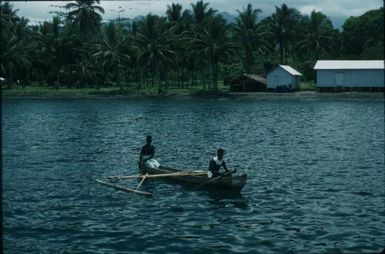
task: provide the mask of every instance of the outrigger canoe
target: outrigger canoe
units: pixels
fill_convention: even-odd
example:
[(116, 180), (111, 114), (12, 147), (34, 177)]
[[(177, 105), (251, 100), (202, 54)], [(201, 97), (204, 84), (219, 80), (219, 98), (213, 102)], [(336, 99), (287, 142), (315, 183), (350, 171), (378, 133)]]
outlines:
[[(200, 171), (198, 174), (198, 171), (187, 171), (173, 168), (164, 166), (159, 166), (159, 168), (154, 168), (146, 166), (144, 171), (149, 174), (148, 177), (151, 178), (151, 175), (158, 175), (165, 174), (169, 175), (164, 179), (170, 179), (175, 180), (179, 182), (185, 183), (189, 183), (202, 186), (219, 189), (223, 189), (238, 192), (240, 192), (246, 184), (247, 174), (238, 175), (232, 176), (227, 176), (219, 178), (215, 180), (207, 176), (207, 171)], [(177, 174), (174, 173), (181, 173)]]

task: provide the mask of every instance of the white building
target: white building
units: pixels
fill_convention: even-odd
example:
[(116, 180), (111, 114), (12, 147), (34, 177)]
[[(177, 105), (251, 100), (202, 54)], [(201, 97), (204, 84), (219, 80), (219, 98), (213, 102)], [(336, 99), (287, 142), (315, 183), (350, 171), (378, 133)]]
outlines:
[(279, 65), (276, 67), (271, 71), (267, 74), (267, 91), (286, 91), (299, 90), (300, 78), (303, 75), (291, 67), (287, 65)]
[(317, 72), (317, 89), (320, 91), (343, 91), (347, 90), (374, 91), (384, 91), (384, 60), (340, 60), (330, 61), (320, 60), (315, 64), (314, 68)]

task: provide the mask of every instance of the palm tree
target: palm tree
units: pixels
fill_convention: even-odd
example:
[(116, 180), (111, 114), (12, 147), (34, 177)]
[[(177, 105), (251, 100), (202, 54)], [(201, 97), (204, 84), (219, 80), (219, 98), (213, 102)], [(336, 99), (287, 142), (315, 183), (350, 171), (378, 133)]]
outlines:
[(206, 25), (199, 28), (195, 38), (192, 38), (192, 53), (199, 57), (200, 56), (205, 58), (209, 63), (211, 71), (213, 87), (216, 91), (218, 88), (218, 66), (219, 62), (224, 60), (227, 57), (232, 55), (236, 49), (236, 45), (232, 42), (230, 38), (229, 27), (225, 22), (222, 17), (218, 16), (209, 21)]
[(138, 25), (138, 29), (136, 38), (136, 42), (139, 48), (140, 52), (138, 58), (138, 62), (142, 64), (145, 68), (150, 68), (152, 84), (154, 84), (154, 73), (158, 71), (160, 80), (159, 89), (161, 88), (166, 68), (165, 67), (172, 64), (175, 57), (175, 52), (171, 49), (171, 45), (174, 40), (174, 38), (167, 28), (167, 26), (165, 18), (161, 18), (150, 13), (146, 16), (144, 20), (140, 21)]
[[(77, 48), (80, 59), (73, 59), (72, 63), (68, 64), (67, 67), (73, 71), (75, 69), (79, 79), (78, 82), (88, 86), (88, 82), (95, 77), (95, 67), (92, 62), (92, 53), (89, 49), (92, 47), (91, 40), (95, 38), (99, 34), (102, 18), (102, 14), (104, 14), (104, 9), (96, 4), (99, 4), (99, 0), (76, 0), (76, 3), (69, 3), (65, 5), (65, 9), (69, 10), (67, 17), (67, 24), (71, 24), (70, 28), (74, 28), (75, 33), (77, 33), (80, 38), (80, 47)], [(69, 29), (72, 33), (71, 29)]]
[(335, 45), (333, 37), (334, 31), (333, 26), (331, 22), (325, 15), (320, 12), (317, 12), (313, 10), (309, 16), (311, 17), (305, 16), (303, 20), (303, 26), (300, 34), (300, 38), (297, 44), (297, 48), (300, 50), (313, 53), (316, 61), (320, 58), (320, 54), (333, 51)]
[(10, 30), (16, 23), (19, 19), (16, 13), (20, 10), (18, 9), (13, 9), (13, 6), (7, 2), (0, 4), (0, 25), (4, 30), (4, 28)]
[(62, 21), (57, 15), (49, 22), (47, 21), (40, 25), (34, 33), (32, 38), (34, 50), (32, 52), (31, 58), (34, 66), (37, 66), (35, 74), (39, 80), (46, 80), (48, 84), (52, 84), (55, 82), (59, 82), (60, 76), (63, 76), (67, 65), (72, 65), (81, 59), (77, 51), (76, 44), (78, 39), (76, 34), (70, 31), (66, 28), (62, 26)]
[(180, 21), (182, 17), (182, 5), (178, 4), (171, 3), (173, 4), (171, 6), (167, 4), (167, 8), (166, 15), (169, 23), (174, 24), (172, 23), (176, 23)]
[(268, 22), (271, 30), (273, 34), (275, 42), (278, 45), (280, 53), (280, 63), (283, 64), (284, 60), (284, 56), (286, 55), (289, 44), (295, 36), (296, 29), (298, 25), (298, 22), (300, 15), (297, 10), (292, 8), (288, 8), (286, 4), (284, 4), (280, 7), (282, 8), (276, 7), (276, 12), (272, 16), (268, 18)]
[(17, 79), (21, 79), (23, 75), (27, 74), (28, 70), (31, 66), (30, 54), (31, 48), (31, 43), (29, 42), (29, 38), (30, 34), (27, 26), (28, 20), (24, 18), (20, 18), (17, 22), (13, 24), (13, 29), (12, 33), (6, 32), (1, 31), (1, 42), (0, 46), (1, 52), (1, 63), (0, 67), (1, 75), (8, 77), (11, 82)]
[[(49, 79), (49, 83), (53, 82), (52, 77), (56, 75), (55, 81), (57, 81), (59, 72), (58, 69), (58, 65), (61, 61), (60, 62), (58, 58), (58, 54), (57, 41), (63, 37), (59, 37), (59, 25), (60, 21), (58, 17), (54, 17), (51, 23), (46, 21), (39, 25), (38, 30), (34, 32), (33, 38), (33, 42), (35, 50), (32, 54), (32, 60), (35, 66), (38, 66), (41, 72), (37, 74), (40, 78), (45, 80)], [(43, 78), (43, 75), (47, 77)]]
[(238, 11), (239, 15), (237, 18), (237, 22), (234, 28), (235, 33), (238, 40), (240, 44), (244, 51), (245, 57), (245, 67), (246, 73), (252, 73), (253, 65), (253, 54), (255, 51), (260, 52), (267, 49), (264, 30), (262, 26), (257, 24), (257, 15), (262, 11), (259, 9), (253, 9), (251, 4), (248, 4), (246, 9), (242, 12)]
[(189, 42), (185, 39), (188, 33), (191, 32), (191, 26), (192, 16), (188, 10), (182, 11), (182, 6), (179, 4), (172, 4), (171, 6), (167, 6), (166, 16), (168, 20), (170, 28), (169, 32), (174, 39), (175, 39), (171, 46), (171, 50), (175, 52), (175, 57), (172, 65), (173, 69), (176, 73), (178, 83), (178, 87), (184, 86), (185, 74), (187, 62), (187, 57)]
[(203, 0), (199, 0), (201, 1), (197, 1), (196, 4), (191, 4), (193, 13), (193, 16), (195, 23), (200, 24), (202, 24), (206, 19), (214, 16), (214, 14), (218, 11), (211, 9), (213, 8), (208, 8), (209, 3), (204, 3)]
[(19, 18), (17, 15), (18, 9), (14, 9), (12, 5), (7, 2), (3, 4), (0, 4), (0, 42), (1, 40), (0, 47), (0, 75), (7, 77), (12, 82), (17, 79), (25, 80), (29, 73), (29, 70), (31, 66), (30, 56), (31, 46), (31, 41), (29, 38), (31, 34), (31, 30), (28, 24), (28, 19), (24, 18)]
[(11, 82), (19, 78), (17, 75), (15, 79), (16, 71), (23, 68), (27, 68), (31, 66), (29, 55), (29, 51), (28, 53), (29, 48), (24, 45), (22, 40), (21, 42), (17, 36), (11, 35), (9, 38), (5, 39), (2, 38), (1, 49), (1, 63), (0, 67), (2, 75), (9, 78)]
[(115, 82), (119, 83), (121, 90), (122, 88), (122, 79), (124, 70), (126, 66), (127, 66), (131, 59), (130, 55), (131, 51), (130, 45), (127, 37), (123, 36), (122, 32), (119, 26), (112, 22), (110, 22), (107, 26), (104, 32), (102, 40), (96, 44), (96, 53), (92, 55), (96, 60), (101, 65), (103, 70), (110, 69), (114, 74)]
[(72, 10), (68, 14), (68, 18), (73, 24), (79, 28), (80, 32), (87, 34), (99, 30), (102, 18), (101, 14), (104, 14), (104, 10), (101, 6), (95, 5), (95, 3), (99, 4), (99, 0), (77, 0), (76, 3), (69, 3), (65, 5), (65, 9)]

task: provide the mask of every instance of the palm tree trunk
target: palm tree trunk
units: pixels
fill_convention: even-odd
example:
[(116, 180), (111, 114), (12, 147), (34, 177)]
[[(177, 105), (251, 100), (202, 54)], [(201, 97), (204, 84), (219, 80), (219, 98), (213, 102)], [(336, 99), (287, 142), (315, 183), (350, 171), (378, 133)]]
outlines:
[(320, 53), (318, 49), (316, 49), (315, 52), (315, 60), (318, 61), (320, 57)]
[(134, 73), (134, 78), (136, 83), (138, 83), (139, 79), (139, 74), (137, 68), (135, 68), (133, 69)]
[(217, 84), (218, 76), (218, 63), (213, 63), (213, 87), (215, 91), (218, 91), (218, 82)]
[(281, 42), (279, 43), (280, 53), (280, 64), (283, 64), (283, 53), (284, 55), (283, 48), (283, 42)]
[(204, 70), (201, 69), (200, 72), (200, 79), (203, 85), (203, 88), (205, 91), (207, 86), (206, 85), (206, 79), (204, 78), (205, 74), (204, 76)]
[(176, 79), (178, 80), (177, 83), (178, 83), (177, 87), (180, 88), (182, 87), (183, 88), (181, 84), (182, 80), (181, 81), (182, 77), (181, 79), (182, 75), (181, 73), (182, 71), (180, 67), (177, 75), (178, 78)]
[(190, 86), (193, 86), (194, 84), (194, 78), (193, 71), (190, 72), (190, 77), (191, 81)]
[(161, 80), (161, 71), (159, 67), (159, 74), (158, 89), (158, 94), (162, 93), (161, 92), (162, 81)]
[(11, 66), (9, 69), (9, 75), (10, 83), (14, 82), (13, 81), (13, 74)]
[(249, 47), (246, 47), (245, 53), (246, 67), (246, 72), (247, 74), (251, 74), (252, 72), (252, 52)]
[(184, 88), (184, 69), (182, 65), (181, 70), (181, 80), (182, 88)]

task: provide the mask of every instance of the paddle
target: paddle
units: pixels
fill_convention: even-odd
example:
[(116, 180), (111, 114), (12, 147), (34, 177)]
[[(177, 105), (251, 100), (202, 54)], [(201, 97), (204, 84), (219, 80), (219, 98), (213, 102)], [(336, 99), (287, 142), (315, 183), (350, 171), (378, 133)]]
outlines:
[(223, 174), (208, 181), (203, 183), (201, 183), (194, 188), (194, 189), (198, 189), (201, 188), (210, 183), (212, 183), (228, 175), (236, 172), (238, 170), (234, 169), (233, 171), (229, 171)]

